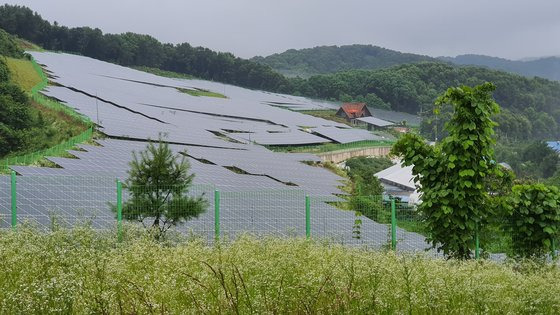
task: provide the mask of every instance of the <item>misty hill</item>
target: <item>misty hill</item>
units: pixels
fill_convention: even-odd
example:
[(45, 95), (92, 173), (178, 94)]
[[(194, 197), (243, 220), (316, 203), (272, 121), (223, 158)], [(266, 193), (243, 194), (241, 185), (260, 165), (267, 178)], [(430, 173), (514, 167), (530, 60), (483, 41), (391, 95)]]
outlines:
[(560, 57), (549, 57), (530, 60), (521, 60), (515, 61), (501, 58), (482, 55), (467, 54), (454, 57), (440, 57), (439, 59), (461, 65), (475, 65), (482, 66), (498, 70), (506, 71), (530, 77), (537, 76), (553, 80), (560, 80)]
[(424, 61), (436, 61), (437, 59), (431, 57), (420, 55), (400, 52), (376, 46), (368, 45), (347, 45), (345, 46), (321, 46), (313, 48), (303, 49), (298, 50), (292, 49), (265, 57), (258, 56), (251, 59), (252, 60), (270, 66), (275, 70), (287, 76), (296, 77), (294, 76), (308, 77), (312, 75), (329, 73), (357, 69), (368, 69), (370, 70), (384, 68), (396, 65), (410, 63), (416, 63)]

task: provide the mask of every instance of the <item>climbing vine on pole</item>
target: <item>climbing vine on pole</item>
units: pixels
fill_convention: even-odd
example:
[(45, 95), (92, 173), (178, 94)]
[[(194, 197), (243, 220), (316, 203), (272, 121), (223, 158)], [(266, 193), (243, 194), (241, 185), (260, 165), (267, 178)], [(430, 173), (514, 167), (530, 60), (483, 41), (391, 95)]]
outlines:
[(491, 82), (474, 87), (462, 86), (449, 89), (436, 99), (436, 114), (442, 104), (452, 104), (455, 112), (445, 127), (449, 135), (436, 145), (432, 146), (419, 136), (414, 134), (406, 134), (393, 146), (392, 153), (402, 158), (403, 165), (408, 166), (412, 165), (414, 178), (422, 194), (422, 202), (418, 209), (423, 213), (428, 233), (428, 240), (437, 251), (442, 251), (446, 256), (461, 259), (467, 259), (471, 257), (474, 247), (476, 227), (484, 226), (490, 211), (490, 197), (485, 184), (485, 177), (496, 176), (501, 177), (502, 173), (493, 161), (493, 128), (496, 124), (492, 121), (491, 116), (499, 112), (499, 107), (492, 97), (492, 91), (496, 88)]

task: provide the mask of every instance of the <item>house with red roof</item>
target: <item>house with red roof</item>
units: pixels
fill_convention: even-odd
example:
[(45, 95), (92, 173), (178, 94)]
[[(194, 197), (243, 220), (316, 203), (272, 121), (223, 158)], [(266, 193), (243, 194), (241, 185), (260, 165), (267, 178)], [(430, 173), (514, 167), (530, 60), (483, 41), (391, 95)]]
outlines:
[(345, 118), (352, 123), (356, 123), (356, 119), (359, 118), (368, 117), (372, 116), (371, 112), (370, 112), (365, 103), (344, 103), (337, 112), (336, 116)]

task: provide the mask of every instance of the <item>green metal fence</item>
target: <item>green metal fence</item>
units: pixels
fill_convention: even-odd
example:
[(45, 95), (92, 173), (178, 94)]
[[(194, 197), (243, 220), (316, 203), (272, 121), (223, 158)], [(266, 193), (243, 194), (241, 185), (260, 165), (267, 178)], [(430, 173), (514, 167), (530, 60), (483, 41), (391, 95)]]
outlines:
[[(346, 197), (310, 195), (299, 189), (273, 190), (244, 190), (234, 187), (216, 187), (212, 185), (194, 185), (190, 187), (172, 186), (129, 186), (113, 178), (80, 176), (17, 176), (13, 171), (10, 176), (0, 176), (0, 228), (15, 228), (20, 224), (31, 224), (48, 230), (55, 224), (69, 227), (86, 222), (99, 229), (116, 229), (120, 238), (126, 222), (166, 232), (178, 232), (201, 236), (211, 241), (218, 239), (229, 240), (246, 233), (261, 236), (298, 237), (328, 240), (349, 245), (363, 245), (375, 248), (422, 250), (427, 247), (421, 234), (405, 232), (404, 228), (407, 223), (398, 221), (398, 210), (414, 211), (414, 207), (381, 196), (371, 197), (360, 203)], [(355, 225), (360, 217), (361, 224)]]
[[(68, 227), (86, 223), (97, 229), (115, 229), (122, 240), (124, 223), (135, 224), (158, 233), (180, 233), (205, 238), (210, 243), (220, 240), (229, 240), (246, 233), (258, 236), (297, 237), (334, 242), (347, 245), (407, 252), (426, 252), (430, 255), (439, 256), (426, 241), (429, 231), (425, 228), (422, 217), (415, 206), (389, 196), (318, 196), (296, 189), (274, 190), (245, 190), (238, 187), (216, 187), (212, 185), (174, 186), (129, 186), (111, 177), (66, 176), (17, 176), (13, 171), (10, 176), (0, 176), (0, 227), (16, 229), (18, 225), (26, 223), (46, 229), (61, 225)], [(492, 222), (477, 230), (467, 242), (474, 244), (473, 257), (514, 256), (516, 240), (506, 227), (509, 222)], [(554, 238), (548, 251), (555, 257), (558, 238)]]

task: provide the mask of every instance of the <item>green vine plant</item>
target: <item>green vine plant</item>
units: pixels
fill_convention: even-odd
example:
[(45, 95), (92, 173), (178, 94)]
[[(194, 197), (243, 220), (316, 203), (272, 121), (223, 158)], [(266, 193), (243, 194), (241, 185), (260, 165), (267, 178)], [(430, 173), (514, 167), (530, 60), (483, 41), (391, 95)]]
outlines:
[(549, 186), (542, 184), (528, 184), (524, 185), (515, 185), (512, 190), (511, 201), (508, 208), (509, 220), (509, 226), (505, 229), (511, 233), (514, 253), (515, 256), (524, 258), (535, 257), (541, 257), (554, 249), (553, 243), (554, 239), (558, 238), (560, 222), (560, 213), (559, 209), (560, 203), (559, 189), (554, 186)]
[(485, 181), (486, 177), (503, 177), (503, 173), (494, 161), (492, 148), (495, 123), (490, 117), (499, 112), (499, 107), (492, 97), (495, 86), (489, 82), (475, 87), (465, 86), (450, 88), (436, 99), (436, 115), (441, 105), (452, 104), (454, 111), (452, 118), (445, 126), (448, 136), (434, 146), (429, 145), (422, 137), (414, 134), (406, 134), (392, 147), (392, 154), (401, 157), (403, 166), (413, 166), (412, 173), (422, 195), (422, 203), (417, 207), (424, 219), (427, 232), (427, 240), (432, 246), (449, 258), (464, 259), (471, 258), (475, 244), (476, 229), (483, 227), (492, 211), (491, 197)]

